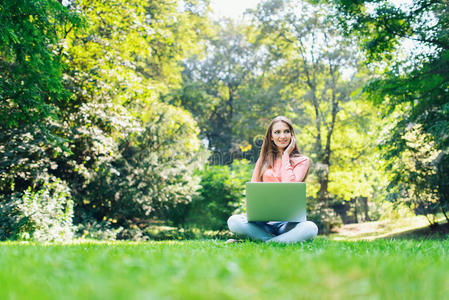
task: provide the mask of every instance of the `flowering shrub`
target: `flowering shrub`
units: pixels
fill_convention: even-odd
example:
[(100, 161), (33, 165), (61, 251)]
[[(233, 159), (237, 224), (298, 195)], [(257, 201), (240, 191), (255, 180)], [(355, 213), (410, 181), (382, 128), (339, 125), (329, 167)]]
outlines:
[(37, 189), (30, 187), (21, 195), (17, 193), (7, 200), (1, 198), (0, 205), (0, 239), (6, 239), (34, 240), (41, 241), (66, 241), (73, 238), (74, 229), (72, 224), (73, 210), (73, 202), (71, 198), (70, 192), (65, 182), (54, 178), (48, 178), (47, 182), (43, 182), (41, 186)]

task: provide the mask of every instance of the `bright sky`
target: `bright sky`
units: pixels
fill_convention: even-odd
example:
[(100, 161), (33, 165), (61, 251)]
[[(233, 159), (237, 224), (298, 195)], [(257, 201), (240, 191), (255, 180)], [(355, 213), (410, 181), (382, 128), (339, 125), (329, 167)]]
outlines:
[(245, 10), (249, 8), (254, 9), (261, 0), (210, 0), (210, 6), (213, 12), (212, 16), (217, 19), (224, 17), (229, 17), (238, 20), (242, 18)]

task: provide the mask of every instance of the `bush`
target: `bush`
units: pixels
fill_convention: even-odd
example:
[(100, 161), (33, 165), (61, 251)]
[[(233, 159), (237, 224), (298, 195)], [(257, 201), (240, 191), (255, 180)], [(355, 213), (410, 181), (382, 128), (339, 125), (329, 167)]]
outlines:
[(106, 220), (102, 222), (95, 222), (97, 221), (82, 223), (78, 224), (76, 230), (76, 235), (82, 239), (103, 240), (116, 240), (119, 233), (124, 230), (122, 227), (116, 228), (112, 228), (111, 221)]
[[(185, 205), (191, 202), (193, 197), (197, 195), (200, 179), (193, 171), (203, 166), (207, 158), (207, 152), (200, 147), (200, 143), (197, 137), (198, 129), (191, 116), (167, 105), (160, 105), (159, 115), (154, 115), (151, 122), (141, 122), (139, 130), (119, 139), (114, 150), (115, 158), (110, 161), (95, 162), (90, 167), (83, 186), (77, 193), (78, 198), (77, 212), (81, 223), (96, 223), (109, 220), (111, 228), (123, 227), (124, 231), (116, 237), (134, 238), (133, 231), (137, 239), (139, 235), (138, 230), (134, 230), (135, 226), (142, 228), (152, 219), (172, 220), (179, 205)], [(107, 121), (106, 116), (101, 119), (103, 123)]]
[[(153, 218), (168, 220), (174, 219), (179, 206), (187, 205), (198, 192), (200, 179), (193, 171), (201, 167), (207, 159), (207, 151), (201, 148), (196, 124), (190, 115), (170, 106), (161, 104), (150, 122), (143, 122), (133, 117), (125, 110), (110, 104), (98, 104), (92, 103), (81, 105), (76, 113), (72, 114), (66, 122), (49, 121), (48, 127), (54, 137), (61, 136), (60, 140), (50, 143), (45, 133), (38, 125), (28, 125), (0, 131), (0, 191), (3, 211), (16, 211), (23, 196), (32, 192), (38, 193), (35, 187), (46, 178), (58, 178), (70, 188), (70, 193), (74, 201), (74, 223), (86, 228), (89, 234), (101, 224), (98, 237), (117, 238), (139, 237), (138, 231), (133, 229), (136, 224), (140, 227)], [(19, 237), (8, 233), (8, 238)], [(12, 227), (18, 226), (13, 222)]]
[(18, 192), (9, 199), (0, 199), (0, 239), (14, 239), (44, 241), (66, 241), (73, 238), (74, 228), (72, 224), (73, 210), (73, 202), (70, 195), (69, 189), (65, 182), (51, 177), (47, 182), (43, 182), (40, 188), (33, 190), (30, 186), (21, 196)]
[(247, 160), (235, 160), (231, 166), (206, 166), (201, 172), (200, 195), (193, 200), (192, 204), (188, 207), (186, 225), (195, 226), (215, 230), (220, 230), (227, 229), (227, 220), (233, 213), (240, 213), (244, 211), (245, 183), (251, 180), (251, 176), (253, 167)]

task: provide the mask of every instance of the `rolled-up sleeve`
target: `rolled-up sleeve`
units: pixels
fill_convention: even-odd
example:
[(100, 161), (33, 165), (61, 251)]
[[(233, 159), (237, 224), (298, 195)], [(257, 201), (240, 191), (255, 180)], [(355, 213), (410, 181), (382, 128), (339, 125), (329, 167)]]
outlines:
[(281, 174), (281, 178), (282, 182), (303, 182), (309, 170), (310, 164), (311, 163), (309, 158), (305, 156), (298, 157), (291, 160), (287, 153), (282, 156)]

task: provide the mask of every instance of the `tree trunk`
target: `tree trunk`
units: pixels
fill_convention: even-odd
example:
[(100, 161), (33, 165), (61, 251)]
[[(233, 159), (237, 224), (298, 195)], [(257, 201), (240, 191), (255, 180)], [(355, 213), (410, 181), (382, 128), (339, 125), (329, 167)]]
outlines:
[(368, 204), (368, 198), (366, 197), (360, 197), (361, 201), (362, 199), (363, 205), (364, 214), (365, 218), (364, 221), (370, 221), (369, 215), (368, 213), (369, 209)]
[(324, 204), (324, 207), (329, 207), (328, 198), (329, 200), (328, 191), (328, 172), (329, 171), (325, 170), (322, 172), (326, 174), (321, 175), (319, 179), (320, 188), (318, 196), (319, 201)]
[(358, 206), (358, 197), (354, 198), (354, 223), (359, 223), (358, 214), (359, 213)]

